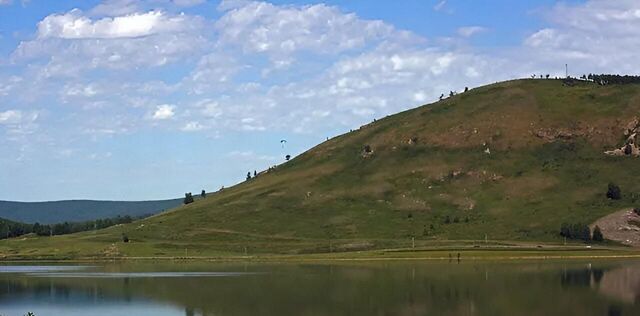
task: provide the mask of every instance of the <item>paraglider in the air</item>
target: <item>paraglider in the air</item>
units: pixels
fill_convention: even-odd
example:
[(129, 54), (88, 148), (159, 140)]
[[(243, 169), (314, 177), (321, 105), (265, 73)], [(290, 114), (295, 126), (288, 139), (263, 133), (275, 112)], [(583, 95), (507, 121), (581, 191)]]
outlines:
[(283, 149), (284, 147), (287, 142), (285, 139), (282, 139), (280, 142)]

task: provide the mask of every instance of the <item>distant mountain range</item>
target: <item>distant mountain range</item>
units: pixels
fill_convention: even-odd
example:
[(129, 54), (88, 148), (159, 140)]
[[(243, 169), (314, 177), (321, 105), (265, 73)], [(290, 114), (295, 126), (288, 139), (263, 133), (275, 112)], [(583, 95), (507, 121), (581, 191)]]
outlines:
[(84, 221), (128, 215), (134, 217), (159, 213), (165, 210), (174, 208), (182, 204), (183, 199), (178, 199), (147, 201), (106, 201), (84, 200), (51, 201), (47, 202), (24, 202), (0, 201), (0, 217), (8, 220), (26, 223), (33, 223), (38, 222), (42, 224), (50, 224), (64, 222), (75, 222)]

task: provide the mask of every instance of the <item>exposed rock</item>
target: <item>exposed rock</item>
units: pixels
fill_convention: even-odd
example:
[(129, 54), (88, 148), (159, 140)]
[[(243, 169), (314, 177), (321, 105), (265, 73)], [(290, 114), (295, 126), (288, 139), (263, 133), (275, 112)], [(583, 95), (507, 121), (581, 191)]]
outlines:
[(362, 152), (362, 157), (365, 158), (371, 157), (373, 155), (373, 151), (370, 145), (365, 145)]
[(549, 141), (553, 141), (558, 139), (569, 140), (578, 137), (583, 136), (588, 133), (582, 130), (557, 129), (545, 128), (547, 129), (540, 129), (535, 132), (534, 135), (542, 139)]
[(638, 139), (637, 138), (640, 131), (640, 120), (635, 116), (630, 122), (625, 125), (624, 130), (624, 136), (627, 136), (625, 143), (622, 147), (604, 152), (606, 155), (615, 156), (627, 156), (640, 157), (640, 149), (637, 144)]

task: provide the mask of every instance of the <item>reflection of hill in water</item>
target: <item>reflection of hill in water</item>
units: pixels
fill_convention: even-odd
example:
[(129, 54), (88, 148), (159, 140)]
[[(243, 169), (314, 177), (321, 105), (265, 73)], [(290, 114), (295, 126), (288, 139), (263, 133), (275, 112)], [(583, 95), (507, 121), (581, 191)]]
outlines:
[(139, 295), (134, 295), (132, 291), (128, 290), (126, 285), (130, 281), (126, 279), (119, 280), (120, 286), (118, 291), (113, 291), (113, 289), (103, 287), (99, 283), (71, 284), (54, 279), (30, 278), (9, 278), (11, 279), (0, 279), (0, 306), (10, 303), (15, 303), (21, 301), (28, 302), (66, 304), (84, 305), (99, 302), (131, 302), (135, 300), (144, 301), (143, 297)]
[[(250, 271), (270, 273), (227, 277), (116, 278), (34, 278), (0, 275), (0, 306), (15, 299), (34, 302), (46, 300), (58, 303), (81, 304), (99, 301), (120, 302), (154, 302), (177, 306), (188, 315), (449, 315), (606, 315), (612, 304), (618, 305), (621, 315), (640, 315), (640, 306), (618, 303), (608, 298), (621, 299), (613, 287), (615, 278), (624, 277), (620, 269), (594, 268), (584, 264), (408, 264), (376, 264), (356, 266), (300, 265), (260, 266), (248, 267)], [(247, 267), (230, 267), (235, 271), (241, 271)], [(114, 272), (120, 272), (117, 268), (106, 268)]]
[(631, 303), (640, 303), (640, 265), (633, 265), (616, 268), (605, 272), (597, 286), (599, 292), (607, 296), (618, 299), (624, 302)]

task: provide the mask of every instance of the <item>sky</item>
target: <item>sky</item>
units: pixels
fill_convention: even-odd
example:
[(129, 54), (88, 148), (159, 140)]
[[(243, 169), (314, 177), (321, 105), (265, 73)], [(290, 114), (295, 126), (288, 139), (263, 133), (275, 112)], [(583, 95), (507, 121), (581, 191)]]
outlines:
[(640, 42), (640, 0), (520, 1), (495, 0), (411, 0), (397, 1), (341, 0), (314, 1), (294, 0), (251, 1), (247, 0), (118, 0), (90, 1), (0, 0), (0, 200), (34, 201), (72, 199), (142, 200), (180, 197), (186, 192), (211, 191), (243, 181), (247, 172), (282, 163), (286, 154), (297, 155), (324, 141), (381, 117), (435, 101), (441, 93), (537, 74), (564, 75), (566, 63), (572, 76), (588, 73), (638, 73)]

